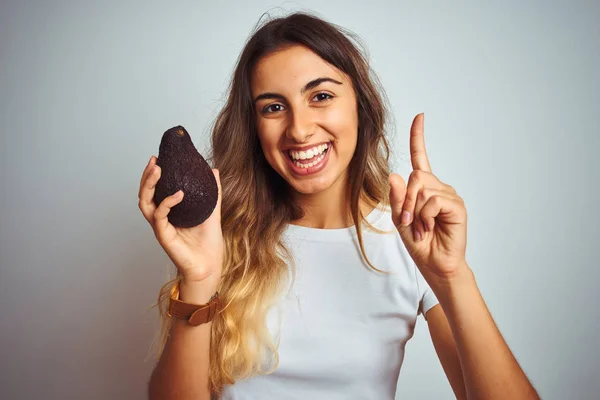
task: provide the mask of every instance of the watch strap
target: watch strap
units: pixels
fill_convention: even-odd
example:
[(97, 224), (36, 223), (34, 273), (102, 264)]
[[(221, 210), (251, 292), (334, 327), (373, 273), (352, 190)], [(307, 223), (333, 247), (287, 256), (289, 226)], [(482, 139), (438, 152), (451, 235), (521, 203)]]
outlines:
[(221, 304), (218, 292), (216, 292), (206, 304), (195, 304), (189, 303), (179, 300), (179, 283), (176, 283), (171, 290), (171, 296), (169, 301), (168, 314), (170, 316), (178, 319), (187, 320), (190, 325), (197, 326), (212, 321), (214, 317), (219, 310)]

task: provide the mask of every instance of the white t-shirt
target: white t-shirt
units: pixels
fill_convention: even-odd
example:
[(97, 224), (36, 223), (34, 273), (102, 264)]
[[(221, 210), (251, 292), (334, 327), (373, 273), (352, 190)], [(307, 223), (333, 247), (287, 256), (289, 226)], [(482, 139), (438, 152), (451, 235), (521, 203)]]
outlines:
[(221, 398), (225, 400), (306, 399), (310, 400), (365, 399), (394, 399), (400, 367), (403, 361), (405, 344), (412, 337), (418, 313), (422, 315), (439, 302), (409, 255), (392, 221), (390, 210), (379, 206), (366, 217), (375, 227), (392, 233), (379, 234), (363, 226), (364, 247), (369, 260), (377, 269), (394, 272), (387, 276), (371, 269), (362, 258), (354, 227), (339, 229), (318, 229), (289, 225), (284, 233), (284, 238), (293, 253), (297, 269), (296, 282), (269, 314), (268, 327), (279, 342), (280, 365), (272, 374), (255, 376), (225, 387)]

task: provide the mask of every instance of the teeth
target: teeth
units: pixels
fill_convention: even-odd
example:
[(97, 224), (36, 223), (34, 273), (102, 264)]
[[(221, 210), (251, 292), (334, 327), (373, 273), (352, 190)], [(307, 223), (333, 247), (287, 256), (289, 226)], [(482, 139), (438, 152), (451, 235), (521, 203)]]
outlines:
[(290, 156), (294, 160), (303, 160), (310, 159), (321, 154), (328, 148), (328, 144), (324, 144), (315, 147), (307, 151), (289, 151)]
[(320, 155), (315, 161), (308, 163), (300, 163), (299, 161), (295, 161), (294, 164), (298, 167), (304, 169), (309, 168), (313, 166), (318, 164), (324, 157), (324, 155)]

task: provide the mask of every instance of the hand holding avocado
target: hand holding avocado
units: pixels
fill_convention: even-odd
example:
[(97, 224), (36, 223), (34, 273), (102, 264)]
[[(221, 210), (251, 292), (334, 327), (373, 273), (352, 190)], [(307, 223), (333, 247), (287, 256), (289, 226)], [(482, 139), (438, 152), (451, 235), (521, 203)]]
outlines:
[(152, 227), (157, 239), (184, 278), (186, 282), (213, 281), (216, 285), (220, 279), (224, 248), (221, 227), (221, 190), (218, 170), (212, 169), (195, 148), (187, 131), (181, 125), (165, 131), (161, 141), (158, 159), (152, 156), (142, 175), (139, 192), (139, 208)]

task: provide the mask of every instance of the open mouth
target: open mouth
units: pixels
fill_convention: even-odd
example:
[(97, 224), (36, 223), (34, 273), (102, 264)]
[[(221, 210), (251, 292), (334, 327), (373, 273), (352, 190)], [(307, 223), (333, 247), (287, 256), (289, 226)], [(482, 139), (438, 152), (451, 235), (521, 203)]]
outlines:
[(314, 167), (318, 165), (322, 162), (331, 148), (331, 142), (329, 142), (324, 144), (317, 146), (307, 151), (295, 151), (289, 150), (285, 152), (288, 158), (294, 166), (300, 169), (306, 169)]

